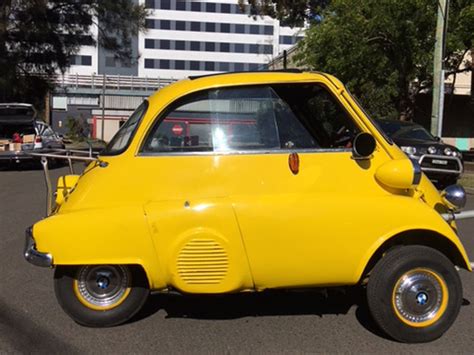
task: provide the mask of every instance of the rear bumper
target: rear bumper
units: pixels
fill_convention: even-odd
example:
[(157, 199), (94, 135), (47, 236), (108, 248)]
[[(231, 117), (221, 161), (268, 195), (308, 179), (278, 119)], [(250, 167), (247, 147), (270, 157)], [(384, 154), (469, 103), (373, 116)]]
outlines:
[(21, 151), (17, 151), (19, 152), (0, 152), (0, 162), (12, 162), (19, 163), (22, 161), (32, 161), (33, 157)]
[(36, 249), (36, 244), (32, 232), (32, 227), (29, 227), (25, 233), (26, 241), (25, 239), (24, 255), (25, 259), (32, 264), (37, 266), (44, 267), (52, 267), (53, 263), (53, 259), (51, 254), (38, 252)]

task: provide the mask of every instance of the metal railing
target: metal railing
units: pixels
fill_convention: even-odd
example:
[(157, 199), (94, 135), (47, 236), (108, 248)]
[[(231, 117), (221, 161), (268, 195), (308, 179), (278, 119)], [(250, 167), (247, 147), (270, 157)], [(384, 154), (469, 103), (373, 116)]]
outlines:
[(101, 90), (106, 89), (107, 91), (114, 90), (147, 91), (154, 91), (162, 88), (176, 81), (178, 79), (168, 78), (154, 78), (133, 76), (115, 75), (100, 75), (94, 74), (90, 75), (68, 74), (56, 76), (55, 81), (56, 85), (66, 88), (82, 89)]

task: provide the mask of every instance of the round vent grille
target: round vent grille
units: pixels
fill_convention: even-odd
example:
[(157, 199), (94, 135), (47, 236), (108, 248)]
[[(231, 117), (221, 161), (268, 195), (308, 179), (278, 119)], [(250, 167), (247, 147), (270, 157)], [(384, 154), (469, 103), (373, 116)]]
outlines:
[(220, 243), (212, 239), (199, 239), (191, 239), (181, 250), (178, 256), (177, 265), (178, 274), (183, 281), (188, 284), (219, 284), (225, 277), (228, 271), (228, 256), (225, 250)]

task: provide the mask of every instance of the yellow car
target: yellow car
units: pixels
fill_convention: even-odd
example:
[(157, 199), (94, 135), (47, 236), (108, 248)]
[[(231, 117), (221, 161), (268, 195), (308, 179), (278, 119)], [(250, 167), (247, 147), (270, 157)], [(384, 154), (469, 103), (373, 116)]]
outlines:
[(59, 179), (55, 206), (47, 217), (27, 230), (25, 256), (32, 264), (55, 268), (55, 292), (60, 305), (76, 322), (88, 326), (113, 326), (127, 321), (142, 307), (151, 291), (176, 291), (188, 294), (217, 294), (280, 289), (320, 288), (359, 285), (366, 288), (368, 303), (372, 316), (383, 331), (401, 342), (426, 342), (440, 337), (454, 322), (462, 302), (462, 286), (456, 268), (471, 270), (472, 265), (458, 237), (454, 216), (465, 203), (465, 193), (460, 186), (450, 186), (441, 195), (419, 169), (368, 117), (340, 81), (326, 73), (282, 72), (233, 73), (191, 78), (173, 84), (159, 91), (141, 104), (97, 158), (87, 158), (92, 161), (81, 175), (67, 175)]

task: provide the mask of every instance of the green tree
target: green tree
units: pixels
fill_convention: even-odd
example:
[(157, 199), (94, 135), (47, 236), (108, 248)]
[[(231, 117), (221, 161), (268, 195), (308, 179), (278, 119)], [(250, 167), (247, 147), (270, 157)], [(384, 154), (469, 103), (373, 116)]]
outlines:
[[(58, 72), (63, 72), (70, 64), (70, 60), (82, 45), (100, 45), (109, 50), (113, 51), (119, 60), (131, 60), (131, 37), (145, 28), (146, 9), (132, 0), (85, 0), (79, 1), (57, 0), (48, 1), (42, 0), (1, 0), (0, 5), (0, 101), (22, 101), (42, 105), (45, 93), (52, 88), (52, 80)], [(97, 39), (90, 35), (94, 25), (98, 27), (99, 35)]]
[[(432, 86), (433, 56), (437, 6), (437, 0), (335, 0), (322, 2), (318, 1), (290, 0), (248, 0), (258, 14), (264, 14), (282, 19), (288, 23), (296, 25), (303, 19), (307, 20), (308, 27), (305, 38), (300, 44), (299, 53), (296, 58), (302, 66), (310, 69), (332, 73), (342, 80), (371, 113), (379, 117), (407, 119), (412, 119), (416, 95), (422, 90), (429, 91)], [(466, 52), (473, 48), (474, 36), (474, 3), (470, 0), (451, 0), (450, 3), (445, 62), (446, 74), (451, 75), (464, 71), (473, 70), (472, 62), (466, 62)]]

